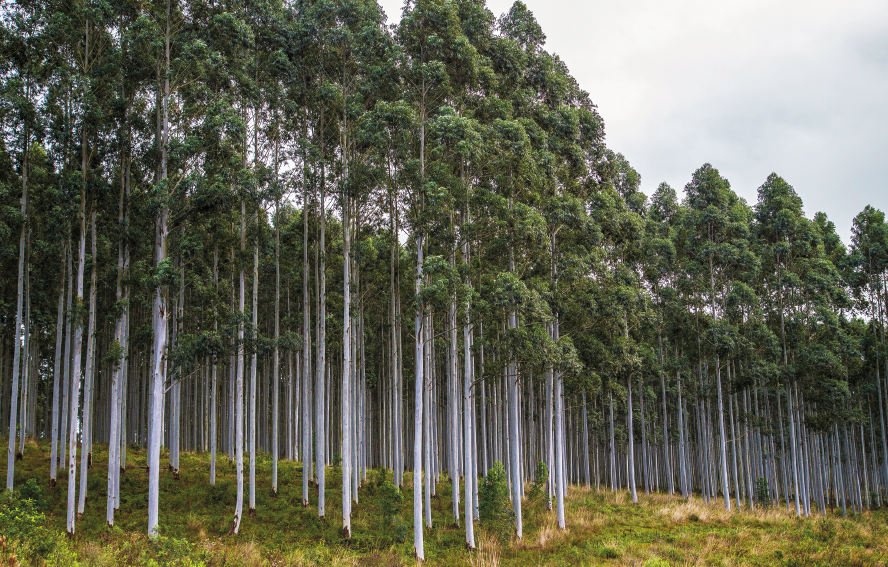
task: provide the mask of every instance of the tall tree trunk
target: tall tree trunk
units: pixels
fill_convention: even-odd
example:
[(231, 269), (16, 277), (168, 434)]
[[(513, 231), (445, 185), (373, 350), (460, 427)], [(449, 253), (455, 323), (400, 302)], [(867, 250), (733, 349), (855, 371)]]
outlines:
[(631, 377), (627, 377), (627, 422), (628, 444), (627, 453), (628, 451), (628, 476), (629, 488), (633, 503), (637, 504), (638, 500), (636, 488), (635, 473), (635, 461), (633, 411)]
[(244, 424), (244, 325), (243, 320), (245, 316), (245, 272), (243, 264), (243, 257), (246, 241), (246, 216), (245, 203), (242, 199), (241, 206), (240, 255), (238, 312), (240, 316), (238, 324), (237, 360), (235, 392), (235, 444), (236, 482), (237, 486), (235, 514), (232, 526), (229, 533), (234, 535), (238, 533), (243, 511), (243, 491), (244, 475), (243, 464), (244, 434), (243, 430)]
[[(422, 467), (423, 445), (423, 404), (425, 388), (423, 331), (424, 327), (424, 310), (422, 301), (418, 301), (414, 330), (415, 346), (414, 440), (413, 461), (414, 541), (414, 551), (418, 560), (424, 560), (424, 554), (422, 518), (423, 514), (422, 499), (423, 474)], [(422, 290), (423, 258), (423, 239), (421, 233), (417, 232), (416, 238), (417, 252), (415, 283), (415, 292), (418, 298)]]
[(63, 380), (62, 371), (62, 357), (65, 311), (64, 307), (67, 254), (68, 250), (65, 240), (61, 239), (61, 270), (59, 284), (59, 294), (55, 354), (53, 390), (52, 399), (52, 421), (51, 444), (50, 475), (50, 488), (55, 487), (57, 480), (59, 433), (60, 392)]
[(659, 371), (661, 382), (662, 397), (663, 417), (664, 460), (664, 465), (669, 495), (675, 494), (674, 477), (670, 449), (669, 427), (667, 402), (666, 381), (664, 369), (662, 336), (658, 329), (658, 347)]
[(77, 510), (78, 519), (82, 518), (85, 508), (87, 488), (87, 476), (91, 454), (90, 450), (93, 424), (91, 418), (92, 393), (95, 359), (95, 333), (97, 273), (96, 218), (96, 211), (93, 207), (90, 220), (92, 239), (90, 298), (87, 344), (86, 371), (81, 439), (81, 458), (80, 491)]
[[(150, 535), (158, 535), (160, 449), (162, 438), (164, 394), (167, 366), (167, 329), (169, 317), (167, 286), (162, 283), (156, 287), (154, 307), (154, 317), (153, 326), (155, 334), (153, 354), (153, 365), (151, 436), (149, 454), (149, 466), (148, 531)], [(166, 22), (164, 52), (164, 85), (162, 99), (162, 137), (158, 140), (161, 147), (161, 182), (168, 180), (167, 167), (169, 131), (168, 106), (170, 89), (169, 81), (170, 67), (170, 32), (171, 0), (166, 1)], [(167, 259), (167, 249), (169, 214), (169, 204), (163, 198), (160, 213), (155, 224), (155, 252), (157, 267), (163, 266)]]
[[(343, 286), (344, 297), (343, 302), (343, 352), (341, 425), (342, 429), (342, 482), (343, 534), (346, 539), (351, 539), (351, 505), (353, 456), (352, 455), (352, 410), (353, 383), (352, 352), (353, 345), (351, 308), (351, 222), (350, 199), (347, 195), (343, 195)], [(348, 172), (346, 164), (344, 176), (347, 177)]]
[[(257, 400), (258, 364), (256, 347), (254, 343), (251, 359), (249, 422), (249, 449), (250, 453), (249, 472), (249, 513), (251, 517), (255, 515), (256, 497), (255, 493), (256, 475), (256, 454)], [(257, 205), (256, 218), (256, 225), (257, 233), (253, 248), (253, 279), (252, 302), (252, 323), (255, 342), (259, 337), (258, 318), (258, 287), (259, 273), (258, 269), (259, 263), (258, 245), (259, 213)]]
[[(301, 418), (302, 424), (302, 505), (307, 508), (309, 504), (309, 481), (311, 465), (311, 453), (310, 384), (312, 375), (311, 370), (312, 346), (310, 319), (311, 311), (310, 304), (308, 245), (309, 221), (309, 188), (307, 180), (307, 152), (303, 149), (303, 282), (303, 315), (302, 386)], [(304, 144), (307, 145), (307, 134), (303, 131)]]
[[(280, 328), (280, 232), (279, 228), (280, 222), (279, 212), (280, 204), (280, 198), (276, 196), (274, 217), (275, 229), (275, 289), (274, 312), (274, 344), (272, 368), (273, 391), (272, 412), (272, 457), (273, 461), (272, 484), (272, 493), (277, 496), (278, 488), (279, 429), (280, 383), (279, 369), (280, 365), (279, 354)], [(278, 157), (279, 139), (275, 141), (275, 182), (277, 186), (278, 180)], [(275, 186), (275, 191), (280, 190)]]
[[(470, 299), (465, 302), (465, 317), (463, 329), (464, 353), (464, 370), (463, 390), (465, 414), (463, 419), (464, 429), (465, 449), (464, 462), (466, 545), (469, 550), (475, 549), (472, 500), (478, 475), (474, 467), (475, 450), (473, 452), (474, 428), (474, 398), (473, 394), (474, 382), (474, 360), (471, 353), (472, 341)], [(463, 244), (463, 260), (465, 264), (469, 265), (469, 244), (466, 239)], [(466, 288), (471, 286), (470, 279), (467, 275), (465, 282)]]
[(10, 411), (9, 441), (7, 464), (7, 490), (13, 489), (16, 454), (15, 445), (18, 414), (19, 370), (21, 366), (21, 337), (24, 293), (24, 280), (27, 261), (27, 252), (26, 245), (28, 226), (29, 157), (30, 151), (29, 130), (26, 124), (24, 132), (22, 176), (22, 195), (20, 200), (22, 220), (19, 243), (19, 255), (17, 285), (15, 326), (13, 330), (13, 362), (11, 386)]
[[(211, 372), (210, 417), (210, 485), (214, 487), (216, 478), (216, 454), (218, 449), (217, 438), (217, 388), (218, 358), (214, 356)], [(215, 290), (218, 296), (218, 262), (219, 258), (218, 247), (218, 242), (215, 242), (213, 253), (213, 284)], [(218, 313), (213, 311), (213, 325), (214, 331), (218, 332)]]
[[(316, 438), (316, 469), (319, 496), (318, 509), (319, 518), (325, 518), (325, 476), (327, 432), (325, 404), (328, 396), (326, 389), (326, 289), (326, 187), (324, 155), (322, 150), (321, 161), (319, 227), (319, 264), (316, 270), (318, 303), (317, 357), (316, 370), (317, 375), (316, 404), (315, 414), (317, 422), (315, 434)], [(320, 140), (322, 149), (325, 140), (324, 123), (324, 115), (321, 111), (321, 117)]]

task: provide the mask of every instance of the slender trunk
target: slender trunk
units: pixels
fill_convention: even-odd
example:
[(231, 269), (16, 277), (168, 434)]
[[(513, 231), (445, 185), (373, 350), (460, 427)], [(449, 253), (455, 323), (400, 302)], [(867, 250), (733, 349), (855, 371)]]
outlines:
[[(555, 425), (556, 429), (555, 438), (556, 495), (557, 522), (560, 529), (566, 529), (564, 496), (566, 492), (564, 466), (565, 462), (564, 453), (565, 438), (563, 412), (564, 414), (563, 395), (563, 379), (560, 371), (555, 372)], [(558, 336), (558, 322), (556, 318), (555, 327), (555, 335)]]
[[(309, 189), (307, 181), (307, 154), (303, 148), (303, 283), (303, 315), (302, 386), (301, 418), (302, 426), (302, 505), (307, 508), (309, 504), (309, 482), (311, 463), (311, 430), (309, 386), (312, 378), (311, 367), (312, 352), (311, 347), (311, 330), (310, 321), (311, 317), (309, 279), (308, 240), (309, 226)], [(304, 131), (303, 136), (305, 145), (307, 145), (307, 137)]]
[[(30, 152), (29, 141), (29, 132), (26, 125), (23, 147), (22, 184), (21, 210), (22, 222), (20, 233), (15, 325), (13, 332), (13, 362), (11, 388), (9, 433), (8, 440), (7, 479), (6, 486), (8, 491), (13, 489), (15, 463), (17, 456), (15, 448), (16, 430), (18, 415), (19, 370), (21, 366), (21, 340), (24, 291), (24, 281), (27, 258), (26, 244), (28, 228), (28, 194), (29, 156)], [(73, 519), (68, 530), (73, 532)], [(89, 28), (87, 26), (87, 41)]]
[(62, 356), (65, 310), (64, 304), (67, 254), (68, 250), (64, 238), (61, 242), (61, 273), (59, 283), (59, 294), (56, 339), (53, 390), (52, 413), (51, 453), (50, 466), (50, 488), (56, 485), (57, 477), (59, 434), (59, 424), (60, 392), (63, 380), (62, 371)]
[[(215, 486), (217, 442), (217, 383), (218, 361), (214, 356), (211, 374), (210, 410), (211, 414), (210, 421), (210, 485)], [(213, 285), (218, 295), (218, 241), (214, 244), (213, 267)], [(214, 331), (218, 331), (218, 313), (214, 312)]]
[(627, 377), (627, 422), (628, 444), (627, 450), (628, 454), (628, 476), (629, 488), (633, 502), (637, 505), (638, 501), (635, 477), (635, 463), (633, 409), (631, 377)]
[[(421, 301), (418, 301), (414, 330), (415, 344), (415, 362), (414, 425), (413, 476), (414, 530), (414, 551), (418, 560), (424, 560), (424, 548), (422, 518), (423, 514), (422, 495), (423, 478), (422, 463), (423, 441), (423, 403), (425, 387), (423, 330), (424, 326), (424, 310)], [(423, 239), (421, 233), (417, 232), (416, 238), (417, 252), (415, 283), (415, 292), (418, 298), (422, 290), (423, 262)]]
[(240, 257), (238, 311), (239, 315), (238, 330), (235, 390), (235, 452), (236, 474), (236, 507), (232, 526), (229, 533), (234, 534), (238, 533), (243, 511), (243, 487), (244, 477), (243, 464), (244, 434), (243, 430), (244, 424), (244, 325), (243, 320), (245, 316), (245, 273), (242, 256), (245, 248), (246, 230), (246, 218), (245, 203), (241, 200), (241, 208)]
[[(464, 407), (465, 414), (463, 418), (464, 430), (464, 449), (465, 507), (466, 545), (469, 550), (475, 549), (472, 500), (477, 480), (477, 474), (474, 468), (474, 459), (475, 451), (473, 451), (474, 429), (474, 418), (473, 414), (474, 398), (472, 389), (474, 385), (474, 362), (471, 351), (472, 337), (470, 303), (466, 300), (465, 309), (465, 321), (463, 329), (464, 351), (464, 365), (465, 369), (463, 385)], [(469, 264), (469, 246), (467, 240), (463, 245), (463, 260), (465, 264)], [(471, 285), (470, 279), (466, 276), (466, 287)]]
[(92, 390), (95, 360), (95, 330), (96, 308), (97, 265), (96, 224), (96, 212), (93, 208), (90, 221), (92, 237), (91, 246), (92, 256), (89, 315), (87, 341), (86, 373), (83, 406), (81, 441), (81, 464), (80, 491), (77, 512), (78, 518), (82, 518), (85, 509), (87, 488), (87, 474), (90, 461), (92, 430), (93, 425), (91, 420)]
[(588, 422), (586, 396), (585, 389), (582, 392), (582, 422), (583, 449), (584, 455), (584, 466), (586, 487), (591, 489), (590, 459), (589, 458), (588, 430)]
[(643, 382), (643, 377), (639, 375), (639, 404), (641, 425), (642, 444), (641, 442), (642, 454), (642, 469), (645, 486), (645, 492), (648, 496), (650, 493), (650, 483), (648, 464), (648, 459), (645, 416), (644, 411)]
[(663, 418), (664, 459), (664, 465), (665, 473), (667, 478), (668, 492), (671, 495), (675, 494), (674, 478), (670, 450), (670, 442), (668, 422), (668, 417), (667, 400), (665, 372), (663, 370), (663, 353), (662, 336), (658, 330), (658, 346), (659, 370), (661, 382), (662, 396)]
[[(325, 477), (327, 429), (325, 419), (327, 415), (324, 404), (327, 398), (325, 374), (327, 365), (326, 358), (326, 251), (325, 243), (326, 221), (326, 187), (324, 155), (321, 159), (319, 229), (319, 263), (316, 270), (318, 303), (317, 328), (317, 356), (316, 371), (317, 375), (316, 406), (315, 414), (317, 422), (315, 434), (316, 442), (316, 469), (319, 496), (318, 507), (319, 518), (325, 518)], [(324, 138), (324, 116), (322, 111), (321, 116), (320, 138), (322, 149)]]
[[(555, 496), (555, 457), (554, 404), (554, 373), (552, 367), (546, 367), (546, 411), (545, 415), (546, 423), (546, 459), (548, 471), (547, 490), (547, 510), (552, 510), (552, 501)], [(553, 326), (549, 325), (550, 334), (554, 332)]]
[[(280, 381), (279, 371), (280, 363), (279, 357), (280, 323), (280, 233), (279, 229), (280, 219), (279, 215), (280, 199), (276, 197), (274, 218), (275, 228), (275, 286), (274, 319), (274, 341), (272, 377), (273, 381), (272, 422), (272, 451), (273, 455), (272, 490), (273, 494), (277, 496), (278, 486), (279, 429)], [(276, 139), (275, 152), (275, 182), (278, 182), (278, 144)]]
[(346, 540), (351, 538), (351, 521), (352, 465), (352, 407), (351, 403), (353, 394), (352, 383), (352, 320), (350, 307), (351, 299), (351, 249), (351, 224), (348, 197), (343, 194), (343, 291), (344, 295), (343, 302), (344, 309), (343, 318), (343, 352), (341, 425), (342, 429), (342, 483), (343, 533)]

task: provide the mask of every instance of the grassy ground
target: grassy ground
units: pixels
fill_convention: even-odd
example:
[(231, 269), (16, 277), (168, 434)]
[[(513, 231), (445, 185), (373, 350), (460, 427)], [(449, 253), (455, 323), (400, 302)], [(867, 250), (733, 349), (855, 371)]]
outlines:
[[(215, 488), (208, 485), (208, 455), (183, 453), (179, 480), (164, 470), (161, 475), (160, 522), (163, 536), (154, 541), (147, 538), (147, 476), (144, 450), (128, 450), (129, 467), (122, 479), (121, 504), (113, 531), (105, 525), (106, 447), (96, 445), (89, 477), (87, 508), (72, 540), (64, 537), (67, 486), (66, 471), (60, 474), (58, 488), (48, 489), (49, 446), (31, 442), (16, 467), (16, 487), (37, 477), (48, 505), (40, 534), (24, 542), (0, 541), (0, 562), (14, 552), (22, 563), (58, 565), (123, 565), (244, 566), (315, 565), (330, 567), (349, 565), (388, 567), (416, 564), (412, 556), (412, 492), (408, 474), (401, 514), (392, 528), (381, 526), (378, 492), (370, 482), (361, 488), (361, 502), (354, 509), (351, 542), (341, 538), (341, 478), (337, 468), (327, 468), (327, 520), (317, 519), (317, 490), (314, 486), (309, 509), (301, 506), (301, 464), (289, 462), (279, 463), (279, 495), (271, 496), (271, 460), (264, 454), (257, 459), (257, 516), (244, 518), (238, 536), (228, 536), (235, 502), (235, 468), (220, 454)], [(888, 558), (888, 513), (878, 511), (847, 519), (830, 515), (798, 520), (784, 508), (727, 513), (721, 505), (660, 495), (640, 496), (640, 503), (633, 506), (626, 493), (570, 488), (566, 505), (567, 531), (558, 530), (554, 514), (546, 511), (542, 502), (525, 505), (524, 540), (500, 542), (483, 532), (477, 534), (478, 549), (470, 553), (464, 547), (464, 529), (453, 525), (450, 483), (442, 480), (433, 503), (433, 529), (425, 531), (426, 564), (438, 566), (597, 565), (826, 565), (885, 565)], [(32, 551), (41, 546), (44, 559), (35, 558)], [(0, 530), (7, 524), (0, 507)], [(408, 537), (399, 543), (399, 532)]]

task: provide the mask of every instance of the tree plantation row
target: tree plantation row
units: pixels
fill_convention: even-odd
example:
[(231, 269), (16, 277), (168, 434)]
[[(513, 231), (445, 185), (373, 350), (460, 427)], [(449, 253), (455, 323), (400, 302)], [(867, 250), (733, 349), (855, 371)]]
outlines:
[(414, 546), (420, 560), (436, 491), (452, 491), (453, 521), (464, 524), (467, 547), (473, 548), (480, 479), (500, 461), (506, 469), (516, 536), (521, 539), (525, 482), (541, 481), (564, 529), (564, 492), (569, 483), (681, 494), (724, 502), (725, 508), (786, 505), (805, 515), (835, 507), (861, 512), (888, 499), (888, 363), (885, 333), (888, 227), (881, 212), (869, 206), (855, 218), (851, 246), (845, 247), (825, 213), (806, 218), (798, 193), (776, 174), (762, 181), (756, 204), (747, 204), (708, 163), (692, 174), (681, 195), (664, 183), (648, 198), (639, 191), (640, 177), (623, 156), (605, 147), (604, 119), (559, 58), (544, 49), (545, 34), (521, 1), (497, 19), (481, 0), (409, 0), (392, 26), (372, 0), (215, 1), (205, 0), (20, 0), (3, 10), (0, 115), (0, 262), (0, 420), (9, 426), (7, 489), (14, 486), (16, 458), (33, 436), (51, 443), (48, 483), (68, 495), (67, 530), (71, 534), (85, 508), (93, 442), (109, 446), (107, 523), (113, 526), (129, 446), (148, 447), (148, 533), (157, 534), (161, 472), (177, 478), (182, 451), (209, 451), (208, 483), (214, 484), (218, 459), (236, 464), (236, 499), (231, 502), (231, 534), (256, 510), (256, 454), (270, 453), (275, 492), (280, 458), (303, 462), (303, 504), (325, 517), (326, 465), (342, 466), (343, 536), (351, 537), (351, 512), (369, 468), (389, 468), (398, 487), (412, 470)]

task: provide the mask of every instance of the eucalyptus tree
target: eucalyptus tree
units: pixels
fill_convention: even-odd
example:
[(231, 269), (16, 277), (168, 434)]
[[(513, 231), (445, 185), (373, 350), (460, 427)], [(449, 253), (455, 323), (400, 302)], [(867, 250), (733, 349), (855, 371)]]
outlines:
[[(602, 261), (598, 264), (599, 296), (597, 303), (600, 313), (602, 342), (607, 350), (598, 361), (598, 372), (608, 380), (611, 427), (613, 432), (613, 393), (616, 380), (623, 379), (626, 384), (627, 421), (626, 426), (628, 437), (628, 484), (633, 501), (637, 501), (635, 477), (634, 432), (632, 386), (632, 378), (638, 374), (640, 361), (636, 331), (642, 323), (643, 298), (639, 295), (640, 283), (638, 265), (641, 259), (644, 228), (643, 211), (644, 197), (637, 191), (640, 177), (622, 155), (608, 151), (606, 155), (602, 188), (590, 197), (591, 216), (601, 232), (601, 247)], [(611, 432), (611, 474), (616, 473), (614, 434)]]
[(427, 181), (427, 163), (426, 134), (428, 122), (438, 107), (445, 103), (450, 90), (450, 75), (473, 62), (474, 50), (462, 32), (456, 5), (438, 0), (419, 0), (405, 5), (402, 19), (395, 31), (395, 39), (400, 48), (398, 55), (398, 64), (405, 87), (405, 100), (412, 106), (416, 121), (413, 127), (418, 139), (418, 148), (415, 143), (407, 164), (406, 176), (412, 186), (408, 217), (411, 225), (416, 253), (415, 281), (416, 307), (414, 330), (415, 385), (413, 478), (414, 492), (414, 548), (417, 558), (424, 559), (422, 524), (422, 478), (425, 469), (426, 507), (430, 507), (430, 485), (432, 481), (428, 461), (423, 468), (423, 449), (429, 447), (431, 441), (423, 436), (424, 390), (429, 376), (425, 368), (425, 339), (424, 335), (426, 311), (421, 298), (423, 279), (424, 250), (427, 245), (427, 225), (434, 212), (431, 208), (439, 192), (436, 185)]
[[(883, 211), (867, 205), (853, 220), (852, 227), (850, 255), (847, 259), (848, 277), (852, 293), (860, 311), (868, 317), (874, 340), (871, 348), (873, 363), (871, 367), (874, 372), (877, 392), (879, 412), (878, 419), (881, 442), (883, 484), (888, 485), (888, 432), (888, 419), (884, 396), (888, 395), (888, 358), (885, 335), (886, 292), (888, 279), (888, 227)], [(882, 375), (883, 371), (886, 381), (883, 395)]]
[(701, 272), (708, 276), (708, 288), (711, 325), (711, 336), (707, 339), (714, 353), (721, 463), (721, 484), (726, 509), (731, 510), (728, 470), (727, 443), (721, 361), (729, 352), (727, 339), (719, 336), (723, 334), (720, 324), (721, 309), (727, 286), (732, 279), (731, 270), (739, 264), (749, 261), (747, 207), (730, 189), (730, 184), (708, 163), (695, 172), (691, 181), (685, 186), (687, 214), (684, 220), (686, 233), (684, 252), (695, 262), (703, 268)]
[[(664, 448), (664, 466), (667, 472), (667, 485), (669, 494), (674, 494), (675, 490), (672, 462), (670, 453), (669, 422), (665, 360), (668, 350), (664, 356), (663, 338), (668, 306), (677, 299), (673, 285), (676, 275), (676, 251), (672, 238), (673, 226), (676, 222), (679, 214), (676, 192), (667, 183), (661, 183), (650, 199), (646, 217), (645, 260), (643, 267), (645, 277), (651, 287), (651, 297), (654, 304), (656, 321), (658, 372), (661, 384)], [(682, 412), (680, 405), (677, 411)]]
[[(169, 385), (173, 390), (173, 403), (182, 377), (170, 359), (169, 327), (172, 308), (169, 295), (169, 285), (180, 284), (180, 297), (184, 269), (176, 271), (170, 249), (171, 230), (182, 225), (191, 211), (187, 197), (200, 177), (199, 163), (205, 154), (206, 146), (198, 128), (191, 128), (213, 118), (206, 113), (211, 106), (201, 96), (196, 81), (212, 63), (219, 60), (218, 52), (211, 51), (201, 36), (200, 14), (179, 5), (176, 0), (168, 0), (164, 6), (155, 6), (154, 23), (157, 68), (156, 104), (155, 111), (157, 119), (156, 150), (159, 158), (154, 183), (150, 190), (151, 208), (155, 219), (154, 266), (153, 280), (154, 296), (152, 319), (154, 337), (152, 350), (150, 439), (148, 452), (149, 472), (149, 504), (148, 533), (156, 535), (158, 527), (160, 448), (162, 439), (164, 396), (170, 378), (175, 378)], [(178, 430), (175, 425), (179, 418), (177, 405), (171, 406), (172, 432), (171, 466), (178, 467)]]
[(23, 321), (26, 273), (29, 269), (28, 254), (29, 212), (29, 166), (33, 143), (42, 137), (42, 125), (38, 116), (41, 98), (45, 90), (45, 77), (49, 70), (50, 54), (46, 31), (48, 14), (39, 2), (16, 4), (3, 12), (4, 40), (3, 56), (8, 62), (8, 69), (4, 69), (4, 103), (3, 137), (18, 154), (15, 160), (18, 164), (21, 193), (19, 201), (20, 215), (16, 300), (13, 340), (13, 352), (6, 488), (12, 490), (17, 452), (15, 448), (17, 425), (19, 417), (19, 376), (24, 373), (20, 343), (26, 343), (30, 329)]
[(115, 511), (119, 506), (120, 471), (125, 468), (125, 458), (120, 447), (125, 444), (122, 433), (123, 415), (123, 403), (129, 351), (130, 303), (131, 287), (127, 278), (131, 260), (130, 243), (132, 237), (128, 232), (130, 208), (129, 203), (132, 191), (133, 135), (133, 107), (149, 70), (146, 59), (138, 48), (139, 38), (132, 28), (132, 22), (142, 14), (138, 7), (130, 3), (121, 3), (116, 6), (119, 43), (118, 57), (119, 63), (119, 79), (116, 96), (121, 103), (117, 117), (119, 157), (118, 228), (118, 248), (116, 294), (116, 314), (114, 332), (114, 344), (115, 348), (110, 391), (111, 403), (109, 419), (109, 452), (106, 511), (106, 522), (113, 527)]
[(313, 13), (322, 45), (326, 48), (322, 57), (325, 74), (333, 93), (335, 110), (333, 127), (338, 126), (338, 147), (341, 170), (339, 197), (342, 214), (343, 240), (343, 357), (341, 394), (342, 409), (341, 413), (343, 484), (343, 530), (347, 538), (351, 536), (351, 502), (357, 499), (357, 460), (355, 439), (357, 415), (355, 411), (357, 404), (354, 360), (351, 355), (355, 343), (354, 318), (351, 312), (353, 279), (351, 251), (361, 184), (353, 179), (351, 172), (353, 162), (360, 159), (352, 134), (362, 112), (371, 104), (373, 93), (368, 88), (372, 65), (385, 56), (382, 14), (375, 2), (356, 1), (318, 3)]
[[(473, 285), (472, 246), (477, 234), (472, 212), (474, 187), (488, 178), (488, 166), (492, 160), (494, 134), (484, 107), (490, 96), (495, 96), (496, 80), (484, 53), (491, 45), (494, 17), (481, 2), (462, 2), (457, 9), (462, 34), (458, 41), (469, 41), (470, 45), (457, 55), (462, 64), (451, 65), (448, 72), (450, 90), (447, 96), (448, 104), (440, 107), (429, 124), (429, 139), (434, 148), (430, 180), (448, 194), (435, 197), (439, 222), (434, 233), (438, 248), (449, 263), (446, 288), (449, 297), (440, 301), (439, 308), (446, 312), (447, 352), (446, 425), (448, 466), (451, 483), (454, 521), (459, 522), (459, 477), (465, 478), (464, 514), (467, 546), (474, 549), (474, 527), (477, 471), (474, 452), (475, 361), (472, 304), (476, 291)], [(459, 369), (459, 326), (463, 336), (463, 369)]]
[[(787, 338), (786, 319), (797, 314), (796, 304), (791, 303), (797, 300), (798, 270), (798, 259), (806, 254), (807, 242), (803, 235), (807, 225), (802, 212), (802, 202), (792, 187), (773, 173), (759, 189), (759, 199), (755, 210), (758, 241), (763, 267), (762, 273), (776, 294), (776, 324), (782, 345), (782, 362), (787, 377), (791, 377), (792, 369), (790, 362), (790, 341), (793, 337)], [(795, 412), (793, 408), (793, 396), (789, 390), (793, 385), (788, 380), (786, 384), (786, 407), (789, 426), (789, 436), (791, 453), (792, 485), (797, 515), (802, 513), (799, 492), (799, 457), (798, 453)]]

